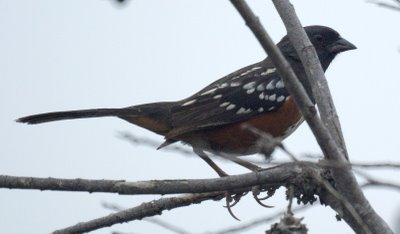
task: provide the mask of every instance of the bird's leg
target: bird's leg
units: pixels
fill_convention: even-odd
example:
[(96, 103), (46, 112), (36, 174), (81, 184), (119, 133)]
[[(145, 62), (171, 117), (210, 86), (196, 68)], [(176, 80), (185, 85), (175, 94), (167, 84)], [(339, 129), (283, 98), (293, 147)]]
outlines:
[[(262, 168), (254, 164), (241, 159), (236, 157), (237, 158), (231, 159), (231, 160), (236, 163), (247, 168), (252, 171), (255, 172), (259, 171)], [(274, 206), (270, 206), (263, 203), (262, 202), (261, 200), (265, 200), (270, 197), (271, 196), (269, 196), (262, 198), (259, 197), (260, 191), (261, 193), (259, 186), (254, 186), (252, 190), (253, 195), (256, 202), (260, 204), (261, 206), (269, 208), (271, 208)], [(236, 204), (235, 202), (232, 206)]]
[(262, 168), (254, 164), (247, 161), (241, 159), (237, 157), (233, 157), (235, 158), (230, 158), (228, 159), (236, 163), (237, 164), (247, 168), (248, 169), (252, 171), (256, 172), (261, 169), (262, 169)]
[[(213, 168), (216, 173), (221, 177), (229, 176), (226, 172), (221, 169), (218, 165), (214, 163), (204, 151), (196, 148), (193, 148), (193, 151), (209, 165)], [(228, 190), (226, 193), (226, 208), (227, 208), (230, 215), (237, 220), (241, 221), (237, 218), (232, 211), (231, 208), (238, 203), (243, 194), (237, 195), (232, 195)]]
[(224, 177), (229, 175), (224, 171), (216, 164), (213, 162), (205, 152), (199, 149), (195, 148), (194, 147), (193, 151), (205, 161), (208, 165), (212, 167), (215, 172), (221, 177)]
[[(246, 161), (236, 157), (230, 160), (240, 165), (245, 167), (254, 172), (256, 172), (260, 170), (262, 168), (252, 163)], [(252, 190), (253, 196), (257, 203), (259, 203), (261, 206), (269, 208), (271, 208), (274, 206), (267, 205), (261, 202), (263, 201), (260, 200), (265, 200), (269, 198), (271, 196), (263, 197), (259, 198), (260, 190), (259, 186), (254, 186)], [(235, 202), (232, 206), (236, 204)]]

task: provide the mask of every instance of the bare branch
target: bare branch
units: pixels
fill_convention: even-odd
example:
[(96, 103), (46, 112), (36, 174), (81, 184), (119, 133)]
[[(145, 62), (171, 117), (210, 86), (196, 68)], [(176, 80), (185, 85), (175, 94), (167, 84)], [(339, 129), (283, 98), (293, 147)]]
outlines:
[[(320, 145), (326, 158), (333, 160), (333, 164), (345, 165), (344, 164), (347, 153), (341, 130), (340, 125), (328, 86), (314, 49), (306, 46), (311, 44), (297, 16), (293, 7), (288, 0), (273, 0), (274, 3), (287, 29), (289, 36), (301, 59), (306, 71), (312, 87), (313, 93), (319, 108), (322, 120), (324, 121), (324, 126), (328, 127), (334, 139), (332, 143), (334, 151), (328, 151), (324, 150), (324, 145)], [(341, 204), (338, 208), (336, 202), (331, 203), (327, 201), (328, 204), (337, 211), (343, 209), (343, 217), (350, 226), (357, 232), (363, 232), (368, 229), (374, 233), (393, 233), (390, 228), (385, 222), (373, 209), (364, 195), (354, 176), (349, 167), (340, 167), (332, 168), (333, 176), (337, 185), (337, 189), (344, 197), (349, 204), (356, 209), (356, 213), (362, 217), (359, 220), (350, 209), (345, 209)], [(322, 136), (319, 131), (316, 138), (322, 140)], [(340, 146), (340, 151), (336, 146)], [(312, 73), (316, 73), (315, 77)], [(329, 133), (324, 133), (329, 136)], [(310, 125), (313, 130), (314, 127)], [(326, 156), (331, 155), (331, 157)]]
[(357, 170), (355, 172), (366, 180), (366, 182), (360, 186), (363, 188), (375, 186), (390, 188), (400, 190), (400, 184), (393, 183), (376, 179), (364, 172)]
[(366, 1), (373, 4), (374, 4), (378, 6), (383, 7), (387, 9), (393, 10), (400, 11), (400, 2), (397, 0), (393, 0), (397, 5), (392, 4), (385, 2), (381, 1), (369, 0), (371, 1)]
[(146, 221), (157, 225), (175, 233), (182, 234), (189, 234), (191, 233), (181, 228), (166, 222), (160, 219), (154, 218), (149, 217), (144, 219)]
[(400, 163), (392, 162), (380, 162), (368, 163), (354, 162), (350, 164), (354, 167), (356, 167), (366, 169), (400, 169)]
[[(341, 135), (341, 131), (334, 106), (326, 80), (316, 52), (299, 20), (292, 5), (286, 0), (282, 1), (272, 0), (286, 27), (288, 35), (300, 58), (301, 59), (309, 80), (316, 101), (319, 108), (322, 120), (317, 117), (313, 119), (303, 114), (311, 128), (325, 156), (329, 159), (331, 158), (338, 161), (344, 161), (343, 157), (347, 157), (346, 154), (343, 138)], [(306, 106), (300, 105), (299, 106), (302, 112), (307, 112)], [(296, 101), (301, 94), (297, 95), (295, 92), (291, 92)], [(340, 145), (343, 150), (338, 150), (338, 145)], [(308, 97), (305, 91), (302, 95)], [(322, 124), (322, 126), (317, 125)]]
[[(214, 231), (210, 231), (204, 233), (208, 234), (220, 234), (237, 233), (254, 228), (259, 225), (267, 223), (276, 220), (287, 212), (283, 210), (281, 211), (258, 218), (244, 224), (239, 225), (220, 230)], [(189, 232), (173, 225), (160, 220), (155, 218), (145, 218), (144, 220), (154, 223), (176, 233), (185, 234), (189, 234)], [(112, 203), (107, 203), (105, 202), (101, 204), (106, 208), (115, 211), (120, 211), (126, 209), (124, 208)], [(304, 206), (299, 206), (291, 210), (294, 213), (300, 212), (307, 209), (311, 208), (311, 205), (302, 205)]]
[(301, 24), (292, 5), (287, 1), (283, 1), (273, 0), (274, 4), (284, 23), (289, 37), (299, 56), (303, 64), (316, 102), (321, 116), (321, 119), (325, 126), (330, 132), (336, 143), (340, 148), (345, 157), (348, 158), (347, 152), (340, 124), (328, 85), (326, 80), (325, 75), (314, 47), (310, 41)]
[[(191, 233), (181, 228), (171, 224), (163, 221), (160, 219), (149, 217), (148, 218), (144, 218), (143, 220), (157, 225), (175, 233), (182, 234), (188, 234)], [(102, 204), (104, 208), (110, 209), (114, 211), (121, 211), (126, 209), (122, 207), (112, 203), (103, 202)]]
[(383, 187), (395, 189), (400, 191), (400, 184), (397, 184), (384, 181), (379, 181), (375, 179), (371, 180), (369, 180), (365, 183), (360, 186), (364, 188), (369, 187)]
[(99, 218), (90, 221), (78, 223), (78, 224), (62, 229), (54, 231), (54, 234), (80, 233), (87, 232), (114, 225), (115, 224), (127, 222), (134, 220), (137, 220), (156, 215), (160, 215), (164, 210), (168, 210), (180, 207), (188, 206), (194, 204), (198, 204), (206, 200), (219, 200), (224, 198), (225, 193), (215, 192), (217, 193), (212, 193), (194, 194), (168, 198), (163, 198), (143, 203), (136, 207), (121, 211)]
[(279, 186), (284, 185), (290, 181), (302, 176), (303, 168), (300, 163), (290, 163), (268, 168), (255, 173), (255, 172), (238, 175), (234, 175), (221, 178), (211, 179), (179, 180), (157, 180), (133, 182), (127, 182), (119, 180), (97, 180), (75, 179), (40, 178), (28, 177), (0, 176), (0, 188), (49, 190), (62, 191), (76, 191), (99, 192), (103, 192), (123, 194), (166, 194), (189, 193), (199, 193), (230, 190), (246, 188), (247, 191), (251, 191), (251, 187), (257, 185), (262, 185)]
[[(309, 124), (326, 158), (333, 160), (335, 165), (343, 165), (343, 167), (339, 167), (332, 169), (334, 173), (334, 178), (338, 185), (338, 191), (344, 195), (350, 204), (354, 205), (358, 214), (362, 215), (361, 221), (365, 223), (359, 223), (359, 219), (353, 217), (353, 214), (341, 203), (328, 194), (325, 202), (338, 212), (343, 211), (343, 217), (350, 226), (357, 232), (363, 233), (366, 229), (363, 227), (367, 222), (368, 229), (375, 233), (392, 233), (387, 224), (378, 216), (364, 196), (363, 193), (350, 169), (346, 164), (344, 142), (340, 142), (340, 126), (333, 124), (334, 128), (330, 129), (335, 136), (334, 139), (326, 127), (318, 117), (316, 110), (301, 84), (297, 78), (290, 65), (285, 59), (261, 25), (258, 19), (252, 12), (244, 1), (236, 0), (230, 0), (242, 16), (263, 47), (271, 58), (285, 84), (285, 86), (294, 98), (308, 124)], [(273, 0), (273, 1), (285, 24), (292, 42), (299, 41), (303, 43), (308, 40), (306, 35), (297, 17), (291, 4), (285, 0)], [(333, 108), (327, 100), (331, 98), (328, 91), (328, 98), (316, 95), (316, 98), (322, 98), (316, 102), (321, 104), (320, 108), (328, 107), (329, 112), (326, 114), (335, 113)], [(296, 50), (300, 51), (304, 49), (304, 45), (300, 48), (298, 44), (294, 43)], [(342, 150), (338, 149), (337, 142), (341, 145)], [(305, 67), (310, 64), (302, 62)], [(312, 56), (309, 49), (305, 50)], [(327, 118), (333, 118), (329, 114)], [(309, 72), (312, 69), (306, 68)]]
[[(280, 187), (281, 185), (286, 186), (292, 184), (299, 184), (298, 181), (310, 174), (318, 175), (320, 172), (315, 164), (304, 162), (297, 162), (295, 163), (289, 163), (284, 165), (266, 169), (256, 173), (251, 173), (223, 178), (204, 180), (149, 181), (135, 182), (124, 182), (116, 181), (114, 185), (112, 181), (106, 181), (105, 185), (111, 186), (107, 188), (98, 185), (89, 187), (91, 192), (98, 191), (114, 192), (120, 190), (117, 188), (122, 188), (123, 194), (133, 194), (149, 194), (162, 193), (160, 194), (170, 193), (198, 191), (227, 190), (236, 192), (235, 188), (244, 188), (247, 192), (253, 185), (270, 186)], [(71, 227), (61, 231), (66, 231), (81, 230), (88, 231), (139, 218), (147, 217), (159, 213), (160, 209), (156, 208), (157, 212), (152, 213), (150, 203), (146, 203), (138, 208), (133, 208), (122, 213), (115, 214)], [(0, 179), (0, 184), (5, 184), (7, 188), (11, 185), (19, 185), (20, 188), (32, 188), (36, 183), (35, 178), (14, 178), (1, 176)], [(76, 185), (83, 187), (82, 184), (83, 180), (79, 179), (75, 180), (60, 181), (52, 178), (48, 179), (39, 179), (39, 183), (48, 180), (53, 184), (53, 188), (59, 185), (62, 190), (66, 190), (67, 185), (73, 185), (72, 188), (76, 189)], [(169, 209), (182, 206), (183, 203), (179, 200), (180, 202), (172, 204)], [(321, 186), (328, 182), (323, 182), (316, 180), (315, 186)], [(138, 216), (137, 211), (143, 209), (141, 214), (146, 213), (146, 216)], [(87, 180), (85, 183), (100, 183), (105, 181), (92, 181)], [(224, 196), (226, 192), (217, 192), (218, 196)], [(335, 198), (334, 200), (339, 203), (343, 202)], [(15, 182), (11, 179), (20, 179)], [(41, 183), (38, 188), (43, 188)], [(326, 196), (320, 198), (325, 200)], [(312, 191), (318, 191), (316, 188)]]

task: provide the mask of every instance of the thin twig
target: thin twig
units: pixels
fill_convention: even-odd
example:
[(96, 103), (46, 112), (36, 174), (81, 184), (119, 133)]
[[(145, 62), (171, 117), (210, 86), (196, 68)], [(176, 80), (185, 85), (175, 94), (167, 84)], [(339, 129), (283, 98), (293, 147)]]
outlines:
[[(234, 226), (224, 229), (213, 231), (207, 231), (203, 234), (218, 234), (239, 233), (254, 228), (260, 225), (268, 223), (275, 220), (284, 215), (286, 211), (284, 210), (258, 218), (246, 223)], [(102, 203), (103, 207), (116, 211), (120, 211), (126, 209), (114, 204), (106, 202)], [(168, 226), (173, 228), (166, 228), (176, 233), (185, 233), (187, 234), (192, 233), (182, 229), (172, 224), (167, 223)], [(304, 206), (299, 206), (292, 209), (292, 213), (297, 213), (313, 207), (314, 206), (308, 205), (302, 205)], [(158, 219), (152, 218), (146, 218), (143, 220), (152, 222), (154, 219), (158, 221), (154, 223), (159, 226), (160, 222), (165, 223)], [(164, 227), (164, 225), (160, 225), (160, 226)]]
[(356, 167), (366, 169), (400, 169), (400, 163), (394, 162), (382, 162), (366, 163), (358, 162), (354, 162), (350, 164), (354, 167)]
[[(147, 217), (148, 218), (144, 218), (143, 220), (157, 225), (175, 233), (182, 234), (189, 234), (191, 233), (181, 228), (157, 218)], [(113, 203), (103, 202), (102, 205), (105, 208), (115, 211), (122, 211), (127, 209)]]
[(398, 190), (400, 190), (400, 184), (393, 183), (385, 181), (384, 181), (374, 178), (368, 174), (359, 170), (355, 170), (355, 171), (359, 176), (363, 177), (366, 181), (365, 183), (361, 184), (362, 189), (363, 188), (375, 186), (390, 188)]
[(361, 187), (365, 188), (368, 187), (384, 187), (393, 189), (400, 190), (400, 184), (393, 183), (384, 181), (372, 180), (368, 180), (367, 182), (361, 185)]
[(395, 5), (388, 3), (380, 1), (377, 1), (371, 0), (366, 2), (371, 3), (377, 5), (377, 6), (392, 10), (400, 11), (400, 2), (396, 0), (393, 1), (399, 5)]
[(121, 211), (99, 218), (85, 222), (82, 222), (72, 226), (58, 230), (57, 230), (52, 233), (56, 234), (79, 233), (87, 232), (114, 225), (115, 224), (127, 222), (144, 218), (156, 215), (160, 215), (164, 210), (169, 210), (174, 208), (188, 206), (194, 204), (198, 204), (204, 201), (209, 200), (219, 200), (224, 198), (224, 193), (212, 193), (194, 194), (168, 198), (163, 198), (143, 203), (136, 207)]
[(165, 228), (165, 229), (178, 234), (188, 234), (192, 233), (188, 231), (176, 226), (164, 221), (160, 219), (150, 217), (143, 219), (146, 221), (157, 225), (161, 227)]

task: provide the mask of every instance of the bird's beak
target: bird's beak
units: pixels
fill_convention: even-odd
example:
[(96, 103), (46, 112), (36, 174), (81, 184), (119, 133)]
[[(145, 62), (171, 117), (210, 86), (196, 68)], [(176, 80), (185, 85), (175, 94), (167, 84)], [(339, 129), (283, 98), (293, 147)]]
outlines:
[(342, 52), (350, 50), (358, 49), (357, 48), (356, 46), (345, 39), (340, 37), (337, 41), (328, 46), (328, 50), (332, 53), (337, 53), (335, 54)]

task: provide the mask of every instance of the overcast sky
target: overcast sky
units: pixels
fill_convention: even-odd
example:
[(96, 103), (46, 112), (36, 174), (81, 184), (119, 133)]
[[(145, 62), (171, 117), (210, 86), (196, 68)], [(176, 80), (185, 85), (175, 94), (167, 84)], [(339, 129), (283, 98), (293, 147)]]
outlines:
[[(32, 126), (15, 123), (14, 119), (25, 115), (49, 111), (101, 107), (121, 107), (150, 102), (185, 98), (215, 80), (237, 69), (263, 59), (266, 55), (229, 1), (201, 0), (133, 0), (121, 8), (107, 0), (28, 0), (22, 1), (0, 0), (0, 105), (3, 109), (0, 116), (0, 174), (22, 176), (99, 179), (123, 179), (133, 181), (159, 179), (211, 178), (217, 176), (202, 160), (144, 146), (134, 146), (118, 137), (118, 132), (125, 131), (162, 142), (161, 137), (117, 119), (111, 118), (69, 121)], [(377, 7), (362, 0), (313, 0), (303, 1), (295, 0), (294, 4), (303, 25), (319, 24), (332, 27), (357, 46), (358, 50), (346, 52), (338, 57), (329, 68), (327, 76), (340, 118), (351, 160), (365, 162), (399, 160), (398, 154), (400, 107), (398, 89), (399, 85), (400, 37), (399, 25), (400, 13)], [(129, 208), (161, 196), (126, 196), (64, 192), (47, 192), (1, 189), (0, 194), (0, 233), (48, 233), (56, 229), (109, 214), (100, 204), (105, 201)], [(276, 206), (271, 209), (262, 208), (248, 195), (233, 210), (242, 222), (235, 221), (223, 207), (224, 202), (209, 202), (162, 213), (163, 220), (197, 233), (216, 230), (239, 224), (280, 210), (286, 206), (283, 189), (265, 203)], [(345, 223), (336, 221), (334, 212), (330, 208), (317, 205), (308, 211), (296, 214), (303, 217), (311, 233), (353, 233)], [(365, 192), (372, 205), (389, 224), (394, 226), (396, 213), (400, 208), (400, 196), (395, 191), (369, 188)], [(285, 29), (270, 1), (253, 0), (250, 4), (276, 42), (285, 34)], [(307, 125), (303, 124), (284, 144), (297, 155), (320, 154), (319, 149)], [(170, 233), (164, 229), (144, 221), (136, 221), (99, 230), (94, 233), (109, 233), (113, 230), (134, 233)], [(234, 174), (248, 172), (228, 162), (218, 161), (227, 172)], [(374, 176), (399, 182), (395, 171), (375, 171)], [(247, 233), (261, 233), (268, 228), (269, 224), (251, 230)], [(282, 160), (286, 157), (278, 152), (274, 158)]]

